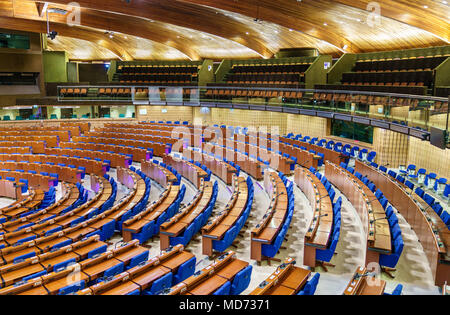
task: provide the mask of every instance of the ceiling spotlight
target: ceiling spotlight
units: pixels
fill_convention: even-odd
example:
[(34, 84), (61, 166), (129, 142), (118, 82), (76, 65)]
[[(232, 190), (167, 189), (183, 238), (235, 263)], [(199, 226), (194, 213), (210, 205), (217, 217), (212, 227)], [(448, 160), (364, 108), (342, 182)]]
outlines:
[(54, 13), (62, 15), (66, 15), (67, 13), (67, 11), (63, 9), (55, 8), (50, 8), (46, 10), (47, 26), (47, 38), (54, 40), (56, 37), (58, 33), (55, 31), (50, 31), (49, 15), (47, 14), (52, 13)]
[(106, 35), (110, 36), (108, 37), (112, 39), (114, 37), (114, 33), (112, 32), (107, 31), (106, 33), (105, 31), (105, 35)]
[(49, 40), (54, 40), (56, 37), (58, 33), (56, 31), (52, 31), (48, 33), (47, 34), (47, 38), (51, 39)]

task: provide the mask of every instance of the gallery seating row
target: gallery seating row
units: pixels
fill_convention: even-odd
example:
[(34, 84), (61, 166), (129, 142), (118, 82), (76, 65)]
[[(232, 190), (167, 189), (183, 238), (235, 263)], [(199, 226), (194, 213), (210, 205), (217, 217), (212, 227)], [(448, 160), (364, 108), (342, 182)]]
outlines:
[(276, 98), (281, 97), (287, 99), (299, 99), (303, 97), (303, 92), (299, 91), (282, 90), (289, 87), (281, 87), (283, 88), (275, 87), (266, 89), (262, 88), (255, 89), (245, 88), (234, 88), (226, 89), (228, 88), (220, 89), (222, 88), (207, 89), (205, 94), (206, 98), (211, 99), (227, 99), (243, 97), (266, 98)]
[(409, 106), (413, 108), (417, 107), (419, 104), (419, 99), (409, 98), (395, 97), (379, 96), (363, 94), (351, 94), (328, 92), (329, 93), (323, 92), (321, 93), (315, 93), (313, 98), (315, 102), (322, 102), (329, 103), (333, 102), (337, 103), (340, 102), (344, 103), (347, 102), (371, 105), (377, 105), (400, 106)]
[(196, 75), (198, 71), (200, 66), (196, 65), (179, 65), (175, 66), (167, 65), (161, 66), (163, 65), (119, 65), (117, 69), (117, 73), (124, 74), (130, 73), (135, 74), (143, 73), (148, 74), (156, 73), (157, 74), (185, 74)]
[(239, 83), (252, 84), (253, 81), (257, 84), (266, 84), (270, 85), (277, 84), (297, 84), (305, 81), (303, 74), (230, 74), (225, 75), (225, 82), (233, 84), (241, 84)]
[(353, 71), (360, 72), (382, 72), (409, 71), (413, 70), (418, 71), (422, 70), (424, 71), (429, 70), (433, 70), (448, 58), (444, 56), (439, 57), (433, 57), (411, 58), (397, 58), (389, 60), (385, 60), (357, 61), (354, 66)]
[[(382, 84), (374, 85), (364, 85), (360, 82), (359, 84), (335, 84), (319, 85), (315, 85), (315, 89), (319, 90), (348, 91), (360, 91), (382, 93), (389, 93), (411, 95), (426, 95), (428, 91), (427, 90), (428, 86), (414, 86), (388, 85), (387, 84), (381, 85)], [(383, 99), (388, 99), (390, 98), (381, 95), (380, 97)], [(387, 105), (390, 103), (386, 102), (385, 104)]]
[(301, 64), (274, 64), (260, 65), (256, 64), (252, 65), (233, 65), (229, 73), (244, 73), (267, 74), (299, 74), (303, 73), (310, 67), (311, 63), (305, 63)]
[(348, 72), (343, 74), (342, 79), (342, 84), (353, 85), (378, 85), (385, 86), (383, 85), (402, 86), (422, 86), (431, 87), (434, 82), (434, 77), (432, 71), (407, 71), (403, 72), (374, 72), (370, 73), (358, 72)]

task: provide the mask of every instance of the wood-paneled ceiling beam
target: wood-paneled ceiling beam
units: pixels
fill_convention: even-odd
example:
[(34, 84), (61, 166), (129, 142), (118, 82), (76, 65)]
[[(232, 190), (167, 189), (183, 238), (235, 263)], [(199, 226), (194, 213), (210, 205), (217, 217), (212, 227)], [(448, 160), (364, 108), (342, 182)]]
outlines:
[[(133, 60), (133, 57), (128, 53), (126, 49), (103, 33), (89, 30), (78, 27), (71, 27), (65, 24), (53, 23), (52, 26), (52, 30), (55, 30), (59, 35), (79, 39), (90, 41), (98, 45), (107, 49), (116, 55), (121, 60), (128, 61)], [(46, 33), (47, 27), (45, 22), (8, 17), (0, 17), (0, 28), (5, 29), (17, 30), (26, 32), (41, 33)]]

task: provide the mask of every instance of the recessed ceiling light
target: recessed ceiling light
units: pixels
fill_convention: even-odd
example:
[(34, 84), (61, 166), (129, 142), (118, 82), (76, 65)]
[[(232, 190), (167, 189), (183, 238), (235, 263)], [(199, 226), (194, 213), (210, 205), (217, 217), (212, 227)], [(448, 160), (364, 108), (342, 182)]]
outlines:
[(325, 26), (329, 25), (327, 23), (323, 23), (324, 27)]
[(289, 29), (290, 32), (294, 31), (292, 30), (294, 29)]
[(246, 35), (249, 35), (249, 32), (246, 32)]

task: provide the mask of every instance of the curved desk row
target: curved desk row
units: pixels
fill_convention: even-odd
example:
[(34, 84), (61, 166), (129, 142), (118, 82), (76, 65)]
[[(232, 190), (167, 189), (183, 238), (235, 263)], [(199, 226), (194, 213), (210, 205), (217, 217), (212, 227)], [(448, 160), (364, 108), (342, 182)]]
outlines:
[[(37, 173), (45, 172), (49, 174), (51, 173), (58, 174), (58, 180), (67, 182), (72, 183), (76, 183), (81, 181), (83, 171), (79, 169), (66, 166), (47, 164), (48, 162), (53, 163), (59, 163), (58, 157), (42, 155), (29, 155), (21, 156), (17, 155), (17, 158), (20, 159), (20, 162), (8, 162), (0, 161), (0, 169), (5, 170), (14, 170), (33, 171)], [(22, 161), (28, 159), (26, 157), (46, 160), (45, 164), (41, 162), (35, 162), (31, 163)], [(40, 187), (43, 189), (45, 187)], [(54, 161), (56, 162), (49, 162)]]
[[(93, 210), (99, 210), (96, 208), (91, 208), (92, 205), (99, 205), (104, 202), (106, 197), (109, 197), (111, 192), (109, 188), (109, 194), (107, 193), (96, 196), (92, 203), (82, 205), (62, 215), (60, 215), (63, 208), (59, 206), (68, 202), (73, 202), (73, 199), (69, 200), (71, 190), (66, 192), (67, 199), (63, 200), (61, 204), (57, 204), (44, 212), (40, 212), (39, 221), (31, 225), (25, 224), (26, 227), (14, 230), (9, 225), (9, 228), (13, 231), (0, 235), (1, 242), (10, 247), (17, 247), (22, 244), (29, 243), (30, 246), (45, 241), (46, 237), (58, 236), (60, 241), (67, 241), (68, 239), (77, 240), (90, 233), (95, 231), (95, 228), (88, 227), (90, 220), (85, 220)], [(9, 248), (5, 246), (6, 248), (2, 249), (2, 254)], [(95, 224), (98, 217), (90, 223)], [(110, 188), (112, 186), (105, 180)], [(55, 245), (58, 241), (55, 239)], [(71, 187), (72, 191), (75, 188)], [(101, 190), (103, 193), (103, 186)]]
[(372, 262), (379, 263), (379, 254), (390, 254), (392, 250), (390, 229), (384, 208), (371, 190), (354, 175), (348, 172), (342, 168), (327, 161), (325, 165), (325, 175), (331, 183), (339, 189), (350, 201), (356, 210), (361, 220), (366, 235), (367, 243), (365, 259), (366, 265)]
[(102, 144), (106, 143), (118, 146), (120, 145), (142, 147), (148, 150), (152, 150), (154, 155), (162, 157), (166, 153), (170, 153), (170, 145), (165, 143), (152, 141), (144, 139), (141, 139), (141, 137), (133, 137), (129, 134), (115, 133), (114, 134), (108, 133), (96, 134), (98, 133), (88, 133), (90, 134), (78, 137), (73, 137), (72, 141), (77, 142), (90, 143), (90, 142)]
[(283, 264), (278, 267), (274, 273), (273, 273), (265, 280), (255, 289), (249, 295), (296, 295), (305, 285), (312, 271), (306, 269), (294, 266), (295, 262), (292, 258), (287, 258)]
[(264, 186), (266, 191), (269, 195), (271, 200), (270, 205), (266, 213), (262, 219), (251, 232), (251, 259), (257, 260), (258, 264), (263, 260), (262, 249), (262, 244), (272, 244), (280, 231), (287, 217), (288, 209), (288, 198), (286, 186), (276, 172), (265, 172), (264, 177)]
[(307, 169), (297, 166), (295, 170), (294, 180), (297, 185), (302, 191), (308, 199), (313, 210), (313, 218), (305, 236), (304, 245), (305, 243), (303, 264), (312, 267), (316, 267), (316, 248), (322, 249), (326, 248), (332, 234), (333, 226), (333, 204), (328, 192), (322, 182), (312, 173)]
[(107, 246), (106, 243), (100, 241), (98, 235), (84, 240), (80, 241), (56, 250), (13, 262), (0, 267), (0, 289), (12, 285), (16, 285), (21, 282), (23, 278), (31, 276), (43, 272), (48, 273), (55, 271), (54, 266), (69, 260), (74, 259), (76, 263), (88, 258), (88, 253), (94, 250), (101, 250), (106, 251)]
[[(55, 155), (60, 157), (66, 155), (67, 155), (66, 159), (73, 157), (80, 158), (85, 161), (89, 161), (96, 162), (92, 166), (88, 165), (88, 167), (80, 165), (86, 167), (86, 172), (96, 174), (100, 176), (104, 175), (109, 168), (108, 167), (110, 166), (115, 168), (119, 167), (123, 167), (127, 168), (131, 165), (132, 161), (130, 157), (123, 155), (114, 153), (95, 151), (81, 149), (67, 148), (46, 148), (44, 152), (48, 155)], [(70, 161), (61, 163), (68, 164), (74, 164)], [(110, 164), (106, 162), (104, 162), (109, 160)]]
[[(22, 191), (20, 189), (20, 196), (17, 191), (16, 194), (15, 192), (16, 197), (7, 197), (10, 198), (16, 199), (13, 203), (5, 207), (1, 208), (0, 209), (0, 214), (2, 214), (4, 210), (5, 211), (9, 211), (14, 210), (18, 208), (25, 207), (29, 207), (33, 208), (34, 206), (39, 204), (42, 200), (44, 194), (43, 191), (30, 186), (28, 188), (28, 194), (26, 195), (22, 195)], [(1, 187), (6, 190), (7, 188), (10, 192), (11, 187), (9, 187), (3, 186), (5, 187)], [(6, 196), (5, 191), (3, 196)], [(33, 202), (37, 202), (36, 203), (32, 205)]]
[[(36, 136), (30, 135), (28, 136), (0, 136), (0, 141), (17, 142), (21, 142), (25, 141), (27, 142), (31, 141), (36, 142), (44, 142), (47, 148), (48, 147), (57, 147), (59, 143), (59, 139), (58, 136), (44, 136), (46, 135)], [(38, 153), (34, 149), (33, 147), (33, 152)]]
[(176, 275), (181, 265), (195, 258), (194, 254), (184, 251), (183, 245), (178, 245), (165, 251), (163, 250), (160, 255), (152, 258), (151, 259), (117, 275), (112, 278), (89, 287), (78, 292), (78, 295), (126, 295), (135, 292), (141, 294), (151, 289), (153, 284), (159, 279), (170, 274)]
[[(204, 214), (213, 196), (213, 184), (209, 181), (205, 182), (201, 178), (197, 193), (194, 197), (193, 200), (179, 210), (177, 214), (160, 226), (160, 248), (163, 249), (169, 248), (170, 244), (170, 239), (184, 235), (184, 233), (190, 225), (194, 224), (194, 222), (199, 216)], [(192, 236), (191, 235), (188, 242)]]
[[(147, 227), (154, 229), (155, 224), (161, 224), (160, 218), (165, 218), (162, 216), (166, 213), (169, 218), (168, 212), (169, 208), (180, 199), (180, 186), (175, 184), (177, 180), (174, 174), (167, 169), (150, 161), (142, 161), (141, 166), (143, 173), (153, 180), (159, 183), (165, 190), (160, 194), (159, 199), (146, 206), (146, 209), (134, 217), (127, 220), (123, 223), (122, 231), (123, 241), (129, 241), (138, 234), (143, 232), (143, 229)], [(141, 238), (143, 240), (151, 237), (156, 233), (153, 231), (148, 231), (148, 235)], [(178, 211), (178, 207), (174, 210)]]
[(213, 252), (213, 240), (222, 240), (227, 232), (237, 223), (238, 219), (242, 216), (248, 202), (248, 198), (249, 198), (247, 182), (243, 177), (238, 177), (234, 175), (233, 178), (233, 193), (229, 201), (224, 210), (219, 213), (218, 216), (208, 222), (202, 229), (202, 253), (205, 255), (212, 256)]
[(91, 258), (83, 260), (78, 263), (68, 265), (60, 271), (54, 271), (45, 275), (35, 278), (21, 285), (7, 287), (0, 290), (0, 295), (53, 295), (62, 293), (60, 290), (77, 283), (81, 281), (85, 284), (92, 283), (103, 277), (106, 270), (119, 265), (125, 266), (129, 264), (132, 258), (142, 253), (148, 251), (144, 248), (139, 246), (138, 241), (133, 241), (119, 248), (107, 251)]
[[(86, 132), (90, 130), (90, 122), (78, 121), (76, 122), (60, 122), (59, 124), (60, 128), (64, 128), (62, 129), (68, 128), (70, 131), (71, 129), (72, 128), (78, 128), (82, 133)], [(74, 135), (73, 133), (72, 135)]]
[(207, 172), (197, 165), (184, 159), (179, 158), (169, 155), (164, 155), (163, 162), (167, 165), (169, 165), (175, 169), (182, 176), (186, 179), (190, 181), (197, 189), (200, 187), (201, 181), (207, 177)]
[(203, 147), (203, 152), (209, 152), (213, 153), (217, 157), (231, 161), (235, 161), (235, 163), (240, 166), (242, 170), (257, 180), (263, 179), (262, 168), (261, 163), (255, 159), (251, 158), (245, 154), (237, 151), (230, 148), (224, 147), (210, 143), (205, 143)]
[(408, 188), (386, 174), (363, 162), (356, 161), (355, 170), (370, 179), (383, 193), (389, 200), (391, 204), (395, 207), (411, 226), (418, 238), (428, 259), (436, 285), (443, 285), (445, 281), (450, 282), (450, 255), (448, 250), (450, 247), (450, 232), (447, 227), (441, 219), (428, 204), (420, 202), (421, 198)]
[(109, 152), (113, 152), (119, 154), (132, 155), (133, 161), (138, 162), (142, 160), (148, 160), (153, 158), (153, 150), (150, 150), (143, 148), (132, 146), (118, 145), (95, 143), (71, 142), (61, 142), (60, 145), (61, 148), (79, 149), (88, 150)]
[(144, 131), (139, 129), (138, 130), (130, 129), (113, 129), (115, 128), (108, 129), (105, 128), (100, 131), (93, 131), (83, 134), (88, 137), (93, 136), (102, 137), (121, 138), (137, 140), (146, 141), (158, 142), (166, 144), (171, 144), (171, 145), (175, 144), (178, 140), (171, 137), (171, 135), (165, 136), (160, 136), (144, 133)]
[[(26, 147), (19, 146), (16, 146), (12, 147), (0, 147), (0, 155), (9, 154), (29, 154), (33, 153), (32, 150), (32, 148), (30, 147), (24, 146)], [(1, 141), (0, 144), (1, 146)]]
[(233, 178), (233, 174), (237, 174), (236, 168), (221, 159), (217, 159), (213, 156), (200, 152), (198, 148), (193, 150), (189, 149), (183, 149), (183, 157), (190, 158), (194, 161), (198, 162), (203, 165), (204, 165), (215, 175), (224, 181), (227, 185), (231, 185)]
[(368, 273), (366, 268), (359, 266), (353, 275), (352, 278), (344, 291), (343, 295), (383, 295), (386, 284), (386, 281), (376, 278)]
[[(55, 203), (44, 209), (25, 215), (32, 210), (36, 209), (41, 203), (44, 198), (44, 192), (41, 190), (32, 191), (30, 195), (32, 198), (29, 202), (24, 204), (24, 207), (17, 207), (10, 209), (1, 210), (3, 214), (7, 215), (8, 220), (1, 224), (0, 229), (5, 233), (10, 233), (15, 231), (21, 229), (31, 223), (35, 224), (46, 217), (42, 216), (47, 213), (51, 213), (50, 215), (57, 213), (70, 207), (79, 199), (80, 193), (75, 185), (62, 182), (62, 198)], [(20, 219), (14, 220), (10, 219), (19, 216), (20, 214)]]
[[(70, 141), (71, 133), (67, 130), (57, 130), (54, 129), (50, 130), (14, 130), (4, 131), (0, 130), (0, 138), (2, 137), (17, 136), (39, 136), (56, 136), (59, 141)], [(54, 144), (54, 142), (50, 140), (50, 145)]]
[(183, 281), (165, 292), (162, 294), (171, 295), (210, 295), (215, 293), (223, 286), (233, 282), (234, 279), (237, 274), (249, 266), (248, 262), (237, 259), (235, 252), (230, 251), (217, 258), (214, 262)]
[(47, 145), (46, 146), (46, 141), (33, 141), (29, 140), (19, 141), (10, 141), (0, 140), (0, 147), (7, 148), (12, 148), (21, 147), (29, 149), (27, 150), (31, 149), (31, 153), (39, 154), (43, 154)]
[[(112, 220), (106, 218), (106, 213), (97, 214), (97, 212), (110, 196), (112, 192), (111, 185), (107, 180), (102, 178), (103, 180), (100, 185), (98, 194), (92, 200), (73, 209), (61, 215), (62, 205), (56, 205), (49, 210), (45, 209), (37, 213), (39, 220), (35, 225), (20, 230), (16, 232), (0, 235), (0, 240), (6, 240), (9, 247), (3, 248), (0, 253), (4, 261), (11, 262), (15, 258), (32, 252), (36, 253), (49, 251), (57, 246), (79, 240), (89, 234), (99, 231), (101, 231), (103, 236), (111, 232), (102, 229), (107, 227), (104, 225)], [(56, 231), (47, 236), (46, 231)]]

